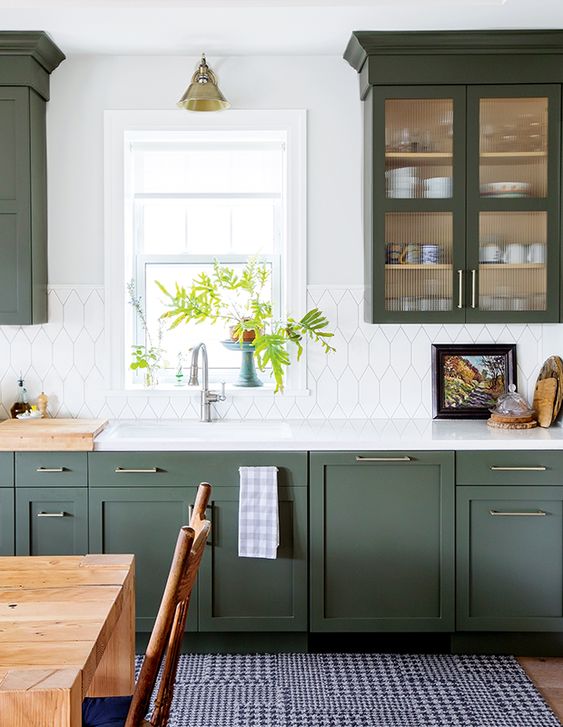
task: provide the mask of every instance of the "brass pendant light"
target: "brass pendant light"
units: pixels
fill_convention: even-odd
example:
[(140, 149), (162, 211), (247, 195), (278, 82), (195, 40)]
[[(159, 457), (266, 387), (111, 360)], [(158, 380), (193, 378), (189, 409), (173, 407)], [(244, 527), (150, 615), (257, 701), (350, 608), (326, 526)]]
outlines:
[(208, 66), (206, 61), (205, 54), (202, 54), (202, 58), (197, 68), (192, 77), (190, 85), (176, 106), (191, 111), (205, 111), (203, 112), (223, 110), (230, 107), (230, 103), (225, 99), (218, 86), (216, 76)]

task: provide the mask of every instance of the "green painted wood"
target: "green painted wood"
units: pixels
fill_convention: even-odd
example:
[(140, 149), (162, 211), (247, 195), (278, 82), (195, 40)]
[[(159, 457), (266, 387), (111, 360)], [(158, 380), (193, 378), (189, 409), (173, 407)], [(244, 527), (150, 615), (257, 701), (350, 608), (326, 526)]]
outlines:
[[(563, 451), (499, 450), (488, 451), (461, 451), (456, 453), (456, 485), (558, 485), (563, 483)], [(492, 469), (497, 467), (508, 468), (521, 468), (504, 470)], [(537, 467), (546, 468), (539, 471), (532, 469)]]
[[(79, 452), (17, 452), (15, 456), (15, 477), (16, 487), (88, 487), (87, 453)], [(45, 470), (56, 470), (62, 468), (62, 472), (50, 472)]]
[[(16, 502), (16, 555), (65, 555), (84, 554), (88, 552), (88, 505), (87, 490), (83, 488), (57, 488), (51, 487), (37, 488), (23, 487), (15, 490)], [(39, 516), (40, 513), (56, 514), (50, 517)], [(63, 512), (62, 517), (56, 515)]]
[[(563, 486), (555, 487), (540, 486), (486, 487), (460, 486), (457, 491), (457, 631), (563, 631), (563, 553), (561, 545), (563, 537)], [(547, 516), (493, 516), (490, 511), (511, 512), (545, 512)]]
[[(130, 553), (135, 555), (136, 573), (136, 614), (138, 631), (151, 631), (158, 610), (180, 528), (188, 522), (188, 508), (194, 502), (195, 488), (187, 487), (97, 487), (89, 490), (89, 515), (90, 553)], [(197, 594), (193, 593), (187, 629), (197, 631)]]
[[(239, 466), (253, 466), (274, 465), (278, 466), (278, 482), (281, 487), (307, 486), (307, 454), (303, 452), (246, 452), (97, 452), (89, 453), (89, 474), (91, 487), (104, 487), (113, 486), (122, 487), (196, 486), (201, 482), (209, 482), (214, 486), (239, 484)], [(156, 468), (158, 472), (134, 473), (115, 472), (117, 468), (128, 469), (149, 469)]]
[(14, 484), (14, 455), (10, 452), (0, 452), (0, 487), (12, 487)]
[(212, 520), (211, 550), (202, 563), (199, 580), (199, 631), (229, 631), (268, 632), (285, 631), (298, 632), (307, 630), (307, 492), (305, 488), (291, 488), (283, 487), (279, 488), (280, 542), (276, 559), (240, 558), (238, 552), (239, 486), (214, 488), (209, 512)]
[[(365, 266), (367, 284), (372, 291), (370, 310), (366, 310), (366, 319), (371, 323), (460, 322), (465, 320), (465, 310), (457, 308), (458, 269), (465, 269), (465, 88), (441, 86), (414, 87), (410, 86), (373, 88), (366, 106), (372, 106), (365, 121), (373, 123), (365, 129), (365, 139), (372, 138), (374, 142), (368, 142), (365, 167), (374, 169), (370, 174), (371, 186), (371, 198), (365, 200), (364, 208), (366, 237), (365, 244), (366, 255)], [(453, 199), (431, 200), (387, 199), (385, 189), (385, 99), (411, 99), (447, 98), (453, 100)], [(385, 311), (385, 214), (395, 212), (425, 212), (443, 211), (452, 213), (453, 235), (452, 282), (453, 298), (451, 311)], [(371, 276), (374, 283), (368, 282)]]
[(14, 555), (14, 499), (14, 492), (13, 488), (0, 487), (0, 556), (9, 556)]
[(32, 320), (36, 323), (47, 321), (47, 239), (48, 235), (47, 224), (47, 162), (46, 139), (46, 101), (32, 90), (30, 94), (30, 159), (31, 163), (30, 174), (31, 206), (31, 294)]
[[(359, 452), (355, 453), (310, 453), (310, 547), (311, 631), (453, 631), (454, 620), (454, 454), (450, 452)], [(357, 456), (386, 458), (390, 461), (356, 461)], [(411, 461), (396, 461), (397, 457), (409, 456)]]
[[(467, 121), (467, 270), (479, 270), (479, 212), (510, 212), (547, 211), (547, 305), (545, 311), (486, 311), (471, 308), (468, 300), (466, 315), (467, 322), (558, 322), (560, 313), (560, 239), (560, 199), (561, 195), (560, 182), (561, 91), (560, 86), (541, 84), (529, 85), (519, 84), (507, 86), (475, 86), (468, 88)], [(546, 199), (482, 199), (479, 190), (479, 138), (480, 134), (479, 111), (480, 100), (484, 98), (505, 98), (517, 98), (548, 97), (548, 195)], [(477, 297), (479, 276), (477, 274)]]

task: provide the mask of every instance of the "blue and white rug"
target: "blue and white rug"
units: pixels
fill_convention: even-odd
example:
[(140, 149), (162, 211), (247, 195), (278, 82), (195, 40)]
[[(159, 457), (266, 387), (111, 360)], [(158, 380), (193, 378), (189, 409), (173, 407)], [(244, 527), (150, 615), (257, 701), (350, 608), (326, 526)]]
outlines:
[(515, 659), (509, 656), (402, 655), (380, 654), (314, 654), (222, 655), (183, 655), (179, 665), (174, 703), (169, 727), (561, 727), (559, 722)]

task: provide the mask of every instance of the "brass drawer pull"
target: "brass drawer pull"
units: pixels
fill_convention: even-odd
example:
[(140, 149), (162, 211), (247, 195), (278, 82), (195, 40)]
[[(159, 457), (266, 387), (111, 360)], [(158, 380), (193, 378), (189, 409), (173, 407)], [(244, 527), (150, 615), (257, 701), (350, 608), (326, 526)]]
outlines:
[(61, 473), (65, 471), (65, 468), (63, 467), (48, 468), (44, 467), (38, 467), (37, 469), (36, 467), (36, 472), (41, 473)]
[(474, 268), (471, 272), (471, 308), (474, 309), (477, 307), (476, 300), (476, 271)]
[(60, 518), (65, 517), (66, 513), (62, 511), (60, 512), (47, 512), (41, 511), (37, 513), (37, 517), (43, 517)]
[(463, 298), (464, 300), (463, 291), (463, 270), (459, 269), (457, 272), (458, 276), (458, 301), (457, 308), (462, 310), (463, 306)]
[(542, 517), (547, 515), (546, 511), (537, 510), (539, 511), (522, 512), (500, 511), (494, 510), (490, 510), (490, 516), (510, 516), (523, 517), (521, 516), (529, 517)]
[(372, 457), (356, 456), (355, 458), (357, 462), (408, 462), (413, 460), (413, 458), (409, 456), (391, 457)]
[(511, 471), (515, 472), (520, 471), (526, 472), (531, 471), (546, 471), (548, 467), (542, 466), (528, 466), (530, 467), (522, 466), (491, 466), (490, 469), (492, 471)]
[(156, 467), (141, 469), (143, 468), (128, 468), (116, 467), (114, 471), (117, 473), (140, 474), (151, 474), (158, 473), (158, 468)]

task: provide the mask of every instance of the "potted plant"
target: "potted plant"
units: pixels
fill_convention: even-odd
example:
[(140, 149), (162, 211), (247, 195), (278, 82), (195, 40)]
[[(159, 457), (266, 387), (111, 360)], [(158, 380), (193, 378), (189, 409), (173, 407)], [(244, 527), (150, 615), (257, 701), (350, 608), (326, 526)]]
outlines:
[(320, 345), (327, 354), (335, 349), (327, 342), (334, 334), (327, 329), (329, 321), (317, 307), (307, 311), (301, 318), (287, 317), (282, 320), (274, 320), (272, 304), (263, 294), (271, 272), (266, 265), (253, 258), (248, 261), (238, 275), (234, 269), (215, 260), (211, 274), (201, 272), (188, 288), (176, 283), (173, 291), (169, 291), (160, 282), (156, 282), (165, 297), (167, 310), (161, 318), (171, 320), (170, 329), (184, 323), (210, 321), (214, 323), (220, 321), (228, 328), (230, 337), (242, 349), (250, 345), (250, 353), (261, 372), (271, 365), (275, 386), (275, 392), (283, 391), (285, 369), (291, 364), (287, 345), (293, 345), (297, 352), (297, 359), (301, 357), (304, 341), (308, 339)]

